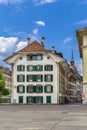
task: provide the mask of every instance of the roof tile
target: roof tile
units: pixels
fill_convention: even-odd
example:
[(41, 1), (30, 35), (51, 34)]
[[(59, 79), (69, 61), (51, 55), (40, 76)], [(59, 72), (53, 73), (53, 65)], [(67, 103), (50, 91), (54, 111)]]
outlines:
[(46, 49), (40, 44), (36, 41), (33, 42), (25, 47), (26, 48), (21, 49), (19, 52), (26, 52), (39, 51), (45, 51)]

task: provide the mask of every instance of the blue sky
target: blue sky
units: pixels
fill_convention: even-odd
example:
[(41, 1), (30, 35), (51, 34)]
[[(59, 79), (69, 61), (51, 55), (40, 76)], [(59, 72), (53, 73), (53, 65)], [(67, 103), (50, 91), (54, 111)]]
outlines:
[(58, 52), (62, 52), (62, 53), (64, 57), (68, 62), (71, 60), (72, 49), (73, 47), (73, 50), (75, 62), (79, 72), (82, 73), (81, 61), (79, 53), (78, 45), (75, 30), (77, 30), (81, 28), (87, 27), (87, 0), (0, 0), (0, 65), (3, 66), (7, 66), (3, 61), (3, 59), (7, 57), (13, 53), (13, 52), (17, 51), (23, 47), (26, 46), (26, 39), (28, 36), (31, 37), (31, 41), (36, 40), (40, 41), (41, 43), (41, 37), (45, 35), (45, 48), (49, 50), (50, 50), (54, 44), (55, 48)]

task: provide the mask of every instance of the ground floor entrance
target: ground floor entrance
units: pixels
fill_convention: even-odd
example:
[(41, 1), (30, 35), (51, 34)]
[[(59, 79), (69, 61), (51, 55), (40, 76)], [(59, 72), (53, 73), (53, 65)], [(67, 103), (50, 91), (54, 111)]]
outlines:
[(23, 96), (19, 96), (19, 103), (23, 103)]

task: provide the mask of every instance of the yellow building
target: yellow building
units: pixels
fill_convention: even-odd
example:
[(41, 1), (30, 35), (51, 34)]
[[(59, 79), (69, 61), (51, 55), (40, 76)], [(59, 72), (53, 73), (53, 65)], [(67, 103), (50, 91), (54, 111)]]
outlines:
[(79, 48), (80, 52), (80, 56), (83, 60), (83, 92), (82, 96), (83, 100), (83, 104), (87, 104), (87, 28), (82, 28), (84, 29), (77, 30), (76, 33), (78, 41)]

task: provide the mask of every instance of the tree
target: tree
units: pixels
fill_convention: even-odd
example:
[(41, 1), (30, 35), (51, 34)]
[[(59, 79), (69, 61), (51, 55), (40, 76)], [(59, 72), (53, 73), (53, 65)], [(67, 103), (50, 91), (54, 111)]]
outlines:
[(0, 69), (0, 91), (2, 94), (2, 90), (3, 91), (5, 87), (5, 83), (3, 75), (3, 73)]
[(8, 89), (6, 88), (5, 87), (5, 82), (3, 74), (3, 73), (0, 69), (0, 93), (1, 97), (3, 95), (9, 95), (10, 93)]
[(10, 94), (9, 90), (6, 88), (4, 88), (2, 92), (2, 95), (6, 95), (5, 96)]

